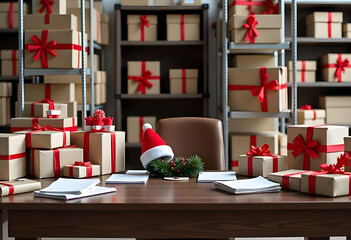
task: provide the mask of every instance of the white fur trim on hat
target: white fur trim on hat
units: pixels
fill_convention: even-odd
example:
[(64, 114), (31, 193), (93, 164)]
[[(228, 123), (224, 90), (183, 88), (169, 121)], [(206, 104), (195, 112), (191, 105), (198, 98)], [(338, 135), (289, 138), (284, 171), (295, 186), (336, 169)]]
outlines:
[(152, 129), (152, 125), (149, 123), (145, 123), (142, 128), (144, 132), (148, 129), (150, 129), (148, 128)]
[(147, 165), (153, 160), (158, 159), (156, 158), (161, 158), (166, 161), (170, 161), (174, 156), (174, 154), (171, 147), (167, 145), (161, 145), (150, 149), (146, 151), (141, 155), (140, 159), (142, 163), (144, 168), (146, 169)]

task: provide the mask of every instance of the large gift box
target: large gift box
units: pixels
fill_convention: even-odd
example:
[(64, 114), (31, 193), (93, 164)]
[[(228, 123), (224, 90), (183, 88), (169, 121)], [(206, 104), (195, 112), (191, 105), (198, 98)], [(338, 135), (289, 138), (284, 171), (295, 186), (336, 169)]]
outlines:
[(289, 126), (287, 131), (288, 137), (288, 165), (289, 169), (320, 170), (319, 165), (324, 164), (331, 164), (336, 163), (336, 159), (344, 150), (344, 137), (348, 136), (349, 127), (344, 126), (320, 125), (318, 126), (297, 125), (293, 126)]
[(75, 163), (71, 165), (67, 165), (63, 167), (63, 176), (75, 178), (86, 178), (100, 175), (100, 166), (98, 165), (92, 164), (89, 162), (75, 162)]
[(170, 41), (199, 41), (200, 39), (200, 15), (196, 14), (167, 14), (166, 20), (167, 24), (167, 40)]
[(229, 105), (231, 110), (238, 111), (274, 112), (276, 113), (287, 109), (287, 84), (286, 67), (280, 67), (270, 68), (262, 67), (260, 68), (228, 68), (228, 74), (229, 84), (228, 88), (229, 92)]
[[(297, 68), (297, 82), (316, 82), (316, 78), (317, 62), (315, 61), (309, 61), (299, 60), (301, 61), (297, 61), (296, 70)], [(290, 61), (288, 62), (289, 78), (289, 82), (292, 82), (292, 62)]]
[[(107, 98), (106, 97), (106, 83), (96, 83), (98, 84), (94, 84), (95, 96), (95, 104), (98, 105), (106, 103)], [(78, 104), (82, 104), (82, 85), (80, 84), (76, 84), (75, 90), (76, 100)], [(86, 96), (87, 104), (91, 104), (91, 86), (90, 84), (86, 86)]]
[(279, 12), (279, 6), (278, 4), (274, 4), (270, 1), (264, 0), (228, 0), (228, 16), (230, 17), (234, 15), (241, 15), (246, 16), (250, 14), (259, 14), (263, 13), (272, 14), (270, 13), (278, 14)]
[(236, 67), (239, 68), (244, 68), (263, 67), (261, 66), (270, 67), (274, 67), (278, 65), (275, 63), (276, 59), (274, 55), (236, 55), (233, 57), (233, 61)]
[(23, 178), (16, 181), (12, 181), (0, 182), (0, 197), (7, 196), (8, 196), (21, 193), (30, 192), (41, 189), (41, 182), (36, 181), (28, 179)]
[(37, 124), (38, 125), (42, 127), (46, 127), (48, 125), (53, 128), (55, 128), (61, 131), (77, 131), (77, 118), (71, 117), (73, 118), (36, 118), (24, 117), (20, 117), (18, 118), (12, 118), (11, 121), (11, 132), (15, 132), (20, 131), (29, 130), (33, 129), (33, 126)]
[(342, 36), (342, 31), (343, 13), (341, 12), (315, 12), (307, 16), (306, 21), (306, 34), (308, 37), (321, 38), (341, 38)]
[(101, 17), (100, 21), (101, 25), (101, 45), (108, 45), (109, 43), (109, 16), (105, 13), (101, 13)]
[(314, 125), (321, 125), (325, 124), (326, 111), (323, 109), (312, 109), (311, 105), (305, 105), (298, 109), (297, 110), (297, 124)]
[[(43, 31), (25, 30), (25, 50), (24, 54), (25, 62), (25, 68), (62, 68), (69, 69), (82, 67), (81, 50), (81, 33), (74, 30), (41, 30)], [(45, 47), (45, 51), (41, 50)]]
[(153, 129), (156, 129), (156, 117), (152, 116), (130, 116), (128, 117), (127, 118), (127, 142), (132, 143), (136, 143), (140, 142), (141, 144), (143, 137), (143, 131), (142, 126), (143, 128), (144, 123), (150, 123)]
[(53, 128), (49, 127), (42, 129), (41, 130), (39, 126), (35, 127), (31, 130), (26, 130), (22, 131), (14, 132), (14, 134), (22, 134), (26, 136), (26, 147), (28, 148), (41, 149), (51, 149), (68, 146), (70, 145), (70, 132), (68, 131), (58, 131)]
[[(81, 0), (67, 0), (67, 8), (81, 8)], [(94, 1), (93, 4), (93, 8), (97, 9), (99, 12), (103, 12), (103, 6), (102, 1)], [(90, 8), (90, 3), (89, 1), (85, 1), (85, 8)]]
[(27, 83), (29, 84), (24, 84), (24, 89), (25, 101), (40, 101), (44, 99), (47, 99), (56, 101), (60, 102), (65, 101), (71, 102), (75, 101), (75, 85), (73, 84), (31, 84)]
[(281, 43), (282, 21), (282, 16), (278, 14), (274, 15), (253, 15), (243, 16), (235, 15), (231, 17), (228, 21), (228, 32), (230, 32), (231, 40), (236, 43)]
[(52, 14), (50, 13), (57, 14), (66, 14), (66, 11), (67, 1), (72, 1), (70, 0), (57, 0), (53, 1), (41, 0), (33, 0), (33, 7), (34, 5), (33, 13), (35, 14), (39, 13), (44, 14)]
[(128, 94), (160, 94), (160, 61), (127, 61), (128, 81)]
[(301, 175), (304, 173), (311, 172), (313, 171), (303, 170), (289, 169), (291, 170), (287, 170), (268, 174), (268, 179), (274, 182), (280, 183), (281, 187), (287, 189), (288, 189), (296, 191), (300, 191), (301, 189)]
[[(14, 2), (1, 2), (0, 5), (0, 29), (17, 29), (18, 27), (18, 3)], [(27, 11), (28, 8), (26, 3), (23, 3), (23, 8), (24, 14), (28, 12)]]
[(11, 105), (10, 107), (11, 102), (11, 98), (7, 97), (0, 97), (0, 126), (7, 126), (10, 124), (11, 114)]
[(153, 5), (153, 0), (121, 0), (121, 5), (128, 6), (149, 6)]
[(1, 62), (1, 75), (4, 76), (18, 76), (18, 71), (19, 67), (18, 62), (18, 50), (0, 50), (1, 54), (0, 58)]
[(68, 147), (64, 148), (60, 148), (49, 150), (30, 149), (31, 163), (31, 174), (37, 178), (41, 178), (58, 177), (62, 175), (62, 170), (63, 166), (74, 164), (76, 162), (83, 162), (83, 149), (75, 147)]
[(343, 26), (343, 37), (346, 38), (351, 38), (351, 24), (349, 23), (345, 24)]
[(12, 83), (10, 82), (0, 82), (0, 97), (11, 97), (12, 95)]
[(10, 134), (0, 134), (0, 180), (10, 180), (26, 176), (26, 141), (24, 135)]
[(78, 20), (76, 16), (72, 14), (51, 14), (49, 23), (45, 22), (42, 14), (30, 14), (28, 15), (24, 15), (24, 30), (38, 30), (42, 29), (49, 30), (73, 30), (78, 31)]
[[(49, 84), (66, 84), (71, 83), (80, 84), (82, 83), (82, 79), (81, 75), (48, 75), (44, 76), (44, 83)], [(98, 84), (99, 83), (106, 83), (106, 72), (104, 71), (94, 71), (94, 83)], [(90, 81), (91, 77), (90, 76), (86, 76), (86, 83), (90, 85)], [(77, 85), (76, 88), (78, 88)]]
[(157, 39), (157, 15), (128, 15), (127, 17), (128, 31), (128, 40), (131, 41), (156, 41)]
[(170, 93), (173, 94), (197, 94), (198, 92), (198, 69), (170, 69), (169, 71), (170, 85)]
[(70, 117), (77, 117), (77, 103), (76, 101), (70, 102), (63, 102), (65, 101), (61, 102), (67, 104), (67, 115), (68, 119)]
[[(47, 115), (47, 111), (51, 110), (55, 110), (60, 111), (59, 117), (62, 118), (67, 118), (67, 104), (61, 103), (56, 103), (53, 101), (45, 102), (47, 101), (41, 101), (37, 102), (24, 102), (24, 117), (40, 117), (44, 118), (49, 117), (55, 117), (52, 115)], [(19, 102), (16, 102), (15, 106), (16, 108), (16, 117), (20, 117), (20, 113)]]
[(178, 0), (154, 0), (154, 4), (152, 5), (157, 6), (171, 6), (176, 5), (177, 1)]
[(324, 108), (326, 112), (326, 123), (329, 124), (347, 124), (351, 123), (351, 97), (349, 96), (322, 96), (320, 97), (319, 98), (319, 107)]
[(322, 80), (324, 81), (335, 82), (351, 82), (351, 54), (328, 54), (323, 56), (322, 56), (321, 60), (322, 70)]
[(101, 173), (102, 175), (109, 174), (125, 170), (125, 132), (120, 131), (116, 132), (98, 132), (94, 133), (84, 132), (71, 132), (71, 143), (83, 148), (84, 148), (84, 162), (90, 161), (92, 164), (96, 164), (100, 165)]

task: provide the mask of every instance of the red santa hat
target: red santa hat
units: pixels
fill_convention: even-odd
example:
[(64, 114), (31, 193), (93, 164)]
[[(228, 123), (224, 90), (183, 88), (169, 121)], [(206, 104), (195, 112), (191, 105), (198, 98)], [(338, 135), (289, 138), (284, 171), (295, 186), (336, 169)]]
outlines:
[(152, 130), (152, 125), (148, 123), (144, 123), (143, 128), (144, 134), (142, 144), (142, 154), (140, 158), (144, 168), (146, 168), (149, 163), (153, 160), (158, 159), (156, 158), (161, 158), (166, 161), (170, 161), (174, 156), (174, 154), (171, 147), (167, 145), (164, 141), (156, 132)]

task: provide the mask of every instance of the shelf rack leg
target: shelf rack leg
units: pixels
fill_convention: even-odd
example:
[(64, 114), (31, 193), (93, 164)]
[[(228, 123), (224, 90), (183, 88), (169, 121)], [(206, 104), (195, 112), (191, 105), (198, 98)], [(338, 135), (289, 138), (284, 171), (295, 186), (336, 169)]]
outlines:
[(85, 26), (85, 0), (81, 0), (81, 32), (82, 38), (81, 36), (82, 41), (81, 46), (82, 44), (82, 52), (81, 50), (82, 58), (82, 68), (81, 66), (82, 72), (82, 127), (86, 126), (85, 125), (85, 119), (87, 115), (86, 106), (86, 58), (85, 51), (86, 47)]
[(23, 14), (23, 0), (19, 0), (18, 3), (18, 17), (19, 27), (18, 32), (19, 38), (18, 36), (18, 41), (19, 66), (19, 93), (20, 113), (20, 117), (24, 117), (24, 66), (23, 53), (24, 43)]
[(94, 35), (93, 18), (94, 20), (93, 11), (93, 0), (90, 0), (90, 43), (90, 76), (91, 94), (91, 98), (90, 113), (91, 117), (93, 116), (95, 108), (95, 93), (94, 82), (95, 84), (94, 73)]
[(292, 110), (292, 122), (295, 126), (297, 122), (297, 72), (296, 68), (297, 56), (297, 6), (296, 0), (292, 0), (291, 5), (291, 40), (292, 38), (291, 47), (291, 51), (292, 57), (291, 55), (292, 67), (292, 88), (291, 86), (292, 94), (292, 106), (291, 104)]

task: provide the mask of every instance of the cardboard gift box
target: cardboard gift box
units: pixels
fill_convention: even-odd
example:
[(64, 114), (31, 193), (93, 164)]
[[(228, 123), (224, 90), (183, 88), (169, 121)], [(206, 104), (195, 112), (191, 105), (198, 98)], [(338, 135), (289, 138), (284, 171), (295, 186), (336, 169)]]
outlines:
[[(351, 154), (351, 137), (345, 137), (344, 140), (344, 151), (348, 153), (350, 156)], [(344, 170), (348, 172), (350, 172), (351, 170), (351, 165), (348, 164), (346, 165)]]
[(102, 175), (109, 174), (125, 170), (125, 132), (120, 131), (118, 132), (109, 132), (87, 133), (78, 131), (71, 133), (71, 143), (83, 148), (84, 148), (84, 161), (89, 161), (93, 164), (97, 164), (100, 165), (100, 170)]
[[(44, 83), (49, 84), (70, 84), (68, 83), (81, 84), (82, 82), (82, 76), (80, 75), (48, 75), (44, 76)], [(106, 83), (106, 75), (107, 75), (105, 71), (95, 71), (94, 74), (94, 82), (95, 84)], [(86, 83), (89, 84), (90, 84), (91, 77), (90, 76), (86, 76)], [(77, 86), (74, 88), (78, 88)], [(76, 96), (78, 95), (76, 94), (75, 94)]]
[(98, 165), (92, 164), (89, 162), (75, 162), (75, 163), (71, 165), (67, 165), (63, 167), (63, 176), (75, 178), (85, 178), (89, 177), (98, 176), (100, 175), (100, 166)]
[[(93, 60), (94, 62), (94, 73), (100, 70), (100, 56), (98, 54), (94, 54)], [(90, 68), (91, 68), (91, 55), (88, 55), (87, 58), (87, 67)], [(61, 75), (57, 75), (55, 76), (59, 76)]]
[(351, 24), (349, 23), (345, 24), (343, 24), (343, 37), (346, 38), (351, 38)]
[(200, 39), (200, 15), (198, 14), (167, 14), (166, 18), (167, 28), (167, 41), (199, 41)]
[(328, 54), (321, 57), (322, 73), (322, 79), (323, 81), (334, 82), (351, 82), (351, 54)]
[(42, 127), (44, 127), (48, 125), (53, 128), (55, 128), (61, 131), (77, 131), (77, 118), (71, 117), (73, 118), (36, 118), (24, 117), (20, 117), (18, 118), (12, 118), (11, 121), (11, 132), (14, 132), (27, 130), (31, 130), (35, 124), (37, 124)]
[(60, 148), (49, 150), (30, 149), (31, 163), (31, 174), (38, 178), (44, 178), (57, 177), (62, 176), (62, 172), (63, 166), (74, 164), (76, 162), (83, 162), (83, 149), (75, 147), (68, 147), (64, 148)]
[(67, 2), (72, 0), (59, 0), (51, 1), (33, 0), (33, 13), (36, 14), (40, 13), (41, 14), (66, 14)]
[[(67, 104), (61, 103), (52, 103), (30, 102), (24, 102), (24, 117), (40, 117), (44, 118), (48, 117), (47, 112), (49, 110), (59, 110), (60, 112), (59, 118), (67, 118)], [(16, 117), (20, 117), (20, 113), (19, 102), (16, 102), (15, 106), (16, 110)]]
[(0, 59), (1, 57), (1, 75), (4, 76), (18, 76), (18, 71), (19, 67), (18, 60), (18, 50), (0, 50), (1, 54)]
[(279, 141), (279, 154), (283, 155), (287, 155), (287, 135), (288, 134), (278, 133)]
[(343, 13), (341, 12), (313, 12), (313, 13), (307, 16), (306, 19), (306, 33), (307, 37), (322, 38), (341, 38), (342, 36), (342, 31)]
[(326, 123), (329, 124), (347, 124), (351, 123), (351, 97), (349, 96), (323, 96), (319, 97), (319, 106), (320, 108), (324, 108), (326, 112)]
[(297, 109), (297, 124), (314, 125), (324, 125), (325, 123), (325, 121), (326, 113), (324, 109), (311, 109), (313, 108), (309, 105), (304, 105), (306, 106), (303, 106), (299, 109)]
[(234, 15), (241, 15), (246, 16), (250, 14), (260, 14), (264, 12), (266, 10), (268, 10), (266, 3), (268, 1), (264, 0), (228, 0), (228, 16), (230, 17)]
[(12, 83), (10, 82), (0, 82), (0, 97), (11, 97), (12, 95)]
[(274, 55), (236, 55), (233, 57), (233, 61), (236, 67), (239, 68), (244, 68), (263, 67), (261, 66), (269, 67), (273, 67), (277, 66), (276, 61), (276, 59)]
[(128, 94), (160, 94), (160, 61), (128, 61), (127, 64), (128, 78), (127, 76), (128, 82)]
[[(24, 56), (25, 68), (66, 68), (64, 69), (80, 68), (82, 67), (81, 50), (81, 33), (77, 31), (73, 30), (44, 30), (40, 31), (30, 30), (25, 30), (25, 47)], [(41, 47), (44, 43), (47, 50), (40, 55)], [(53, 43), (56, 42), (56, 45)]]
[(48, 30), (73, 30), (78, 31), (78, 20), (76, 16), (72, 14), (63, 14), (65, 15), (57, 14), (50, 14), (50, 19), (49, 23), (46, 23), (42, 14), (27, 14), (29, 15), (24, 15), (24, 30), (39, 30), (43, 29)]
[(67, 104), (67, 116), (68, 118), (73, 117), (75, 117), (76, 119), (77, 115), (77, 102), (75, 101), (71, 102), (61, 102)]
[[(17, 29), (18, 27), (18, 3), (14, 2), (1, 2), (0, 5), (0, 29)], [(23, 6), (23, 11), (25, 15), (27, 12), (28, 7), (26, 3), (24, 1)]]
[(348, 127), (344, 126), (339, 126), (325, 125), (319, 126), (296, 125), (294, 126), (288, 126), (288, 168), (291, 169), (316, 170), (320, 170), (319, 164), (335, 164), (337, 158), (344, 150), (344, 137), (348, 136)]
[(157, 23), (158, 25), (157, 15), (127, 15), (128, 33), (128, 40), (131, 41), (156, 41), (157, 39)]
[(7, 97), (0, 97), (0, 126), (7, 126), (10, 124), (11, 114), (11, 98)]
[(197, 94), (198, 92), (198, 69), (170, 69), (169, 71), (170, 85), (170, 93), (173, 94)]
[(301, 192), (301, 175), (304, 173), (311, 172), (313, 171), (303, 170), (289, 169), (291, 170), (282, 171), (274, 173), (269, 173), (268, 175), (268, 179), (274, 182), (280, 183), (280, 184), (282, 188)]
[[(297, 61), (297, 66), (296, 64), (297, 72), (297, 82), (316, 82), (316, 78), (317, 62), (315, 61), (309, 61), (299, 60), (301, 61)], [(288, 62), (289, 78), (289, 82), (292, 82), (292, 62), (290, 61)]]
[(152, 5), (157, 6), (171, 6), (176, 5), (177, 0), (154, 0), (154, 4)]
[(287, 103), (287, 72), (285, 67), (268, 68), (262, 67), (260, 68), (229, 68), (228, 71), (229, 86), (228, 84), (229, 105), (231, 110), (238, 111), (272, 112), (277, 113), (286, 110), (288, 106)]
[(153, 0), (121, 0), (121, 5), (124, 6), (149, 6), (153, 5)]
[(108, 45), (109, 43), (109, 16), (105, 13), (101, 13), (101, 17), (100, 21), (101, 25), (101, 45)]
[(53, 100), (58, 102), (67, 101), (71, 102), (75, 101), (75, 85), (73, 84), (24, 84), (24, 89), (25, 101), (40, 101), (44, 99), (48, 99)]
[[(107, 99), (106, 94), (106, 83), (101, 83), (103, 84), (94, 84), (95, 96), (95, 104), (98, 105), (106, 103)], [(76, 100), (78, 104), (82, 104), (82, 85), (80, 84), (76, 84), (75, 90)], [(91, 102), (91, 85), (87, 85), (86, 88), (86, 96), (87, 104), (90, 104)]]
[(28, 179), (23, 178), (16, 181), (12, 181), (0, 182), (0, 197), (13, 195), (16, 194), (30, 192), (41, 189), (41, 182), (36, 181)]
[(282, 16), (278, 14), (273, 15), (253, 15), (243, 16), (235, 15), (231, 17), (228, 21), (228, 32), (230, 32), (231, 41), (238, 43), (280, 43), (282, 39), (281, 40), (282, 26)]
[(184, 6), (195, 6), (200, 5), (202, 4), (202, 0), (181, 0), (181, 5)]
[(130, 116), (128, 117), (127, 118), (127, 142), (130, 143), (136, 143), (140, 142), (141, 144), (143, 137), (143, 132), (142, 128), (145, 122), (146, 123), (150, 123), (153, 129), (156, 129), (156, 117), (154, 116)]
[[(67, 8), (81, 8), (81, 0), (67, 0)], [(94, 1), (93, 4), (93, 8), (100, 12), (103, 12), (103, 6), (102, 1)], [(85, 8), (90, 8), (90, 3), (89, 1), (85, 1)]]
[(41, 149), (51, 149), (69, 146), (70, 144), (70, 132), (68, 131), (57, 131), (52, 128), (48, 128), (47, 130), (36, 130), (36, 129), (14, 132), (14, 134), (21, 134), (26, 136), (26, 147), (28, 148)]
[(1, 133), (0, 136), (0, 180), (10, 180), (26, 176), (26, 141), (24, 135), (11, 134), (7, 134)]

